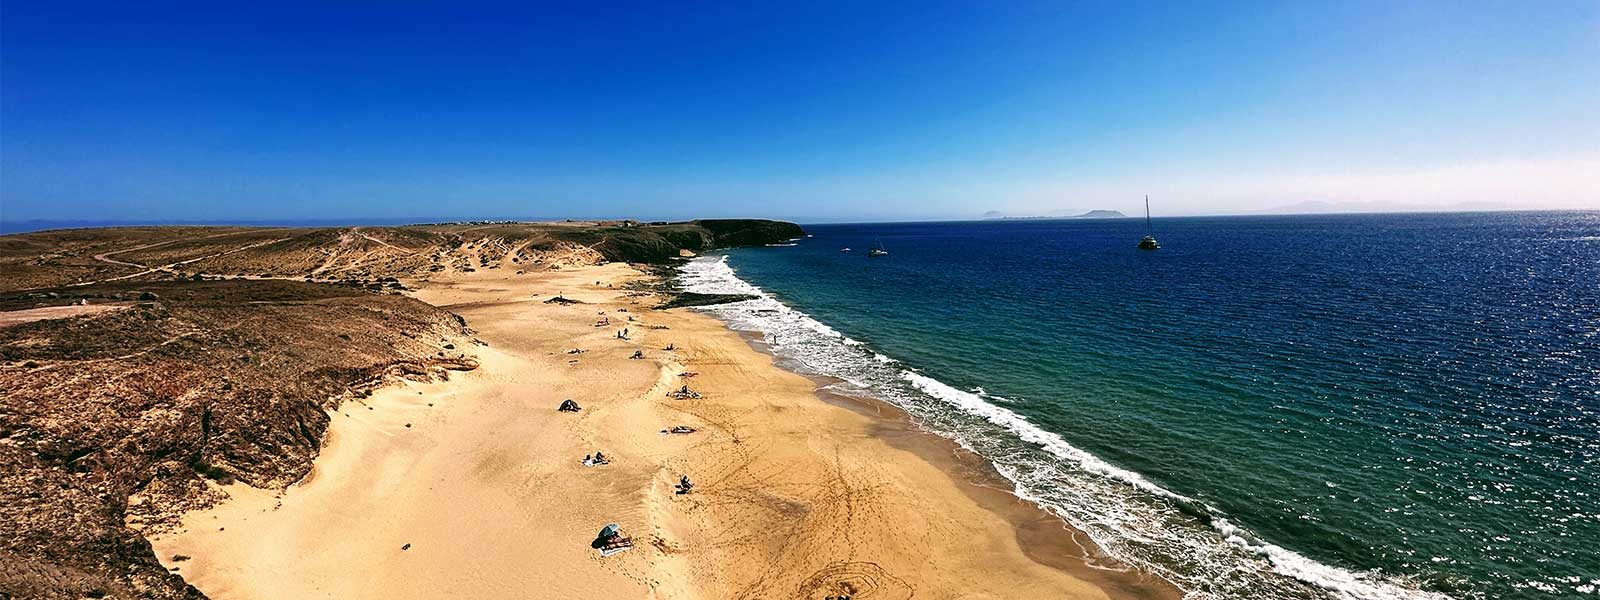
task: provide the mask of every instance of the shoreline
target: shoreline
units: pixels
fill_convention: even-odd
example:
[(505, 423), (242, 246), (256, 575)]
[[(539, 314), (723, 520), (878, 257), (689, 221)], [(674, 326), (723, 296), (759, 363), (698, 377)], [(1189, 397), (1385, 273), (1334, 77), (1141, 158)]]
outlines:
[[(183, 529), (150, 536), (162, 563), (214, 598), (318, 597), (585, 597), (602, 588), (610, 596), (667, 598), (858, 597), (909, 598), (921, 591), (975, 598), (1178, 598), (1177, 589), (1151, 574), (1096, 566), (1087, 539), (1054, 516), (1011, 493), (987, 462), (887, 409), (819, 390), (815, 381), (781, 368), (773, 356), (711, 314), (651, 308), (622, 284), (648, 275), (616, 264), (517, 276), (478, 274), (425, 284), (414, 293), (420, 300), (461, 313), (489, 346), (476, 348), (481, 368), (443, 383), (395, 385), (339, 408), (311, 475), (281, 492), (230, 486), (233, 499), (182, 516)], [(619, 522), (636, 547), (615, 557), (601, 558), (587, 546), (600, 524)], [(614, 458), (605, 468), (580, 467), (577, 459), (598, 448)], [(706, 397), (692, 401), (663, 398), (686, 381)], [(673, 495), (670, 488), (681, 473), (698, 483), (693, 494)], [(564, 397), (576, 397), (585, 410), (573, 416), (552, 410)], [(688, 436), (659, 435), (655, 430), (680, 422), (700, 429)], [(545, 303), (557, 294), (582, 304)], [(612, 335), (624, 325), (633, 331), (628, 340)], [(626, 360), (637, 350), (646, 360)]]
[[(798, 374), (816, 384), (815, 396), (823, 402), (876, 420), (873, 436), (895, 447), (912, 453), (965, 484), (959, 488), (975, 501), (1012, 523), (1019, 543), (1029, 558), (1040, 564), (1066, 572), (1106, 590), (1116, 590), (1118, 598), (1176, 600), (1183, 597), (1182, 590), (1154, 573), (1144, 571), (1105, 554), (1089, 536), (1036, 504), (1018, 496), (1011, 490), (1016, 484), (1000, 474), (989, 460), (961, 446), (953, 440), (919, 427), (906, 411), (877, 398), (832, 392), (823, 388), (842, 380), (824, 376)], [(725, 326), (753, 348), (771, 359), (773, 367), (795, 373), (783, 366), (759, 332), (733, 329)]]

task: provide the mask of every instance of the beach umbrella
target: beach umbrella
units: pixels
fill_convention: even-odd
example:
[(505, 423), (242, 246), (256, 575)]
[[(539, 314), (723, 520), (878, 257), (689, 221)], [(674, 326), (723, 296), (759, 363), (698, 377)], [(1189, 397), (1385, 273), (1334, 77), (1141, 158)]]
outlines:
[(600, 531), (599, 536), (601, 538), (606, 538), (620, 534), (620, 525), (615, 523), (605, 525)]

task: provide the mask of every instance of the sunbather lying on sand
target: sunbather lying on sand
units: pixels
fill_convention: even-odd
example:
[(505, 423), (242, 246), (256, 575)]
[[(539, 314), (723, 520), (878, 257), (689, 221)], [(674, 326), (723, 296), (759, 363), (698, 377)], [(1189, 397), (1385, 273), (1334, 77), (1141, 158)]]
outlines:
[(599, 536), (591, 543), (591, 547), (599, 550), (602, 557), (609, 556), (629, 549), (633, 546), (631, 538), (622, 536), (619, 525), (613, 523), (605, 526), (600, 532)]

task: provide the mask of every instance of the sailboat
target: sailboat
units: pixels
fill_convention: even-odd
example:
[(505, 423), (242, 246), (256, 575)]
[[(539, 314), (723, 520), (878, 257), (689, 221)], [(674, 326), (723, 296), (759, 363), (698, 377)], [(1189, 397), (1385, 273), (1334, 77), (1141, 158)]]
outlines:
[(886, 256), (889, 254), (882, 244), (881, 240), (877, 240), (872, 248), (870, 248), (867, 254), (868, 257), (877, 257)]
[(1158, 241), (1151, 235), (1152, 231), (1148, 195), (1145, 199), (1146, 208), (1147, 228), (1147, 235), (1142, 238), (1138, 244), (1138, 248), (1144, 250), (1155, 250), (1160, 248)]

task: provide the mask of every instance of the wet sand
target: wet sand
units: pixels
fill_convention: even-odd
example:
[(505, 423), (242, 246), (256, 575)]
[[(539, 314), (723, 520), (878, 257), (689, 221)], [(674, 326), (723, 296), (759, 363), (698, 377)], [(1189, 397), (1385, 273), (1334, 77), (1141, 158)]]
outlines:
[[(879, 403), (816, 394), (817, 383), (777, 367), (770, 355), (710, 317), (687, 310), (654, 311), (651, 297), (628, 297), (623, 283), (640, 275), (626, 265), (515, 275), (501, 271), (455, 274), (450, 281), (421, 284), (415, 296), (463, 315), (488, 346), (461, 349), (478, 357), (481, 368), (443, 383), (397, 385), (341, 407), (311, 476), (282, 494), (229, 485), (230, 501), (185, 515), (181, 529), (150, 538), (163, 561), (212, 598), (588, 598), (824, 598), (848, 593), (854, 598), (1173, 598), (1176, 591), (1150, 576), (1108, 568), (1063, 522), (1016, 498), (987, 464), (944, 439), (916, 430), (899, 412)], [(635, 549), (603, 559), (589, 546), (601, 526), (615, 522), (635, 540)], [(585, 467), (579, 460), (598, 449), (612, 458), (609, 466)], [(667, 392), (687, 384), (701, 399), (673, 399)], [(680, 474), (697, 484), (689, 495), (672, 493)], [(698, 429), (691, 435), (663, 435), (659, 431), (680, 423)], [(554, 410), (567, 397), (584, 407), (578, 414)], [(583, 304), (544, 303), (555, 293)], [(630, 340), (614, 337), (625, 326)]]

